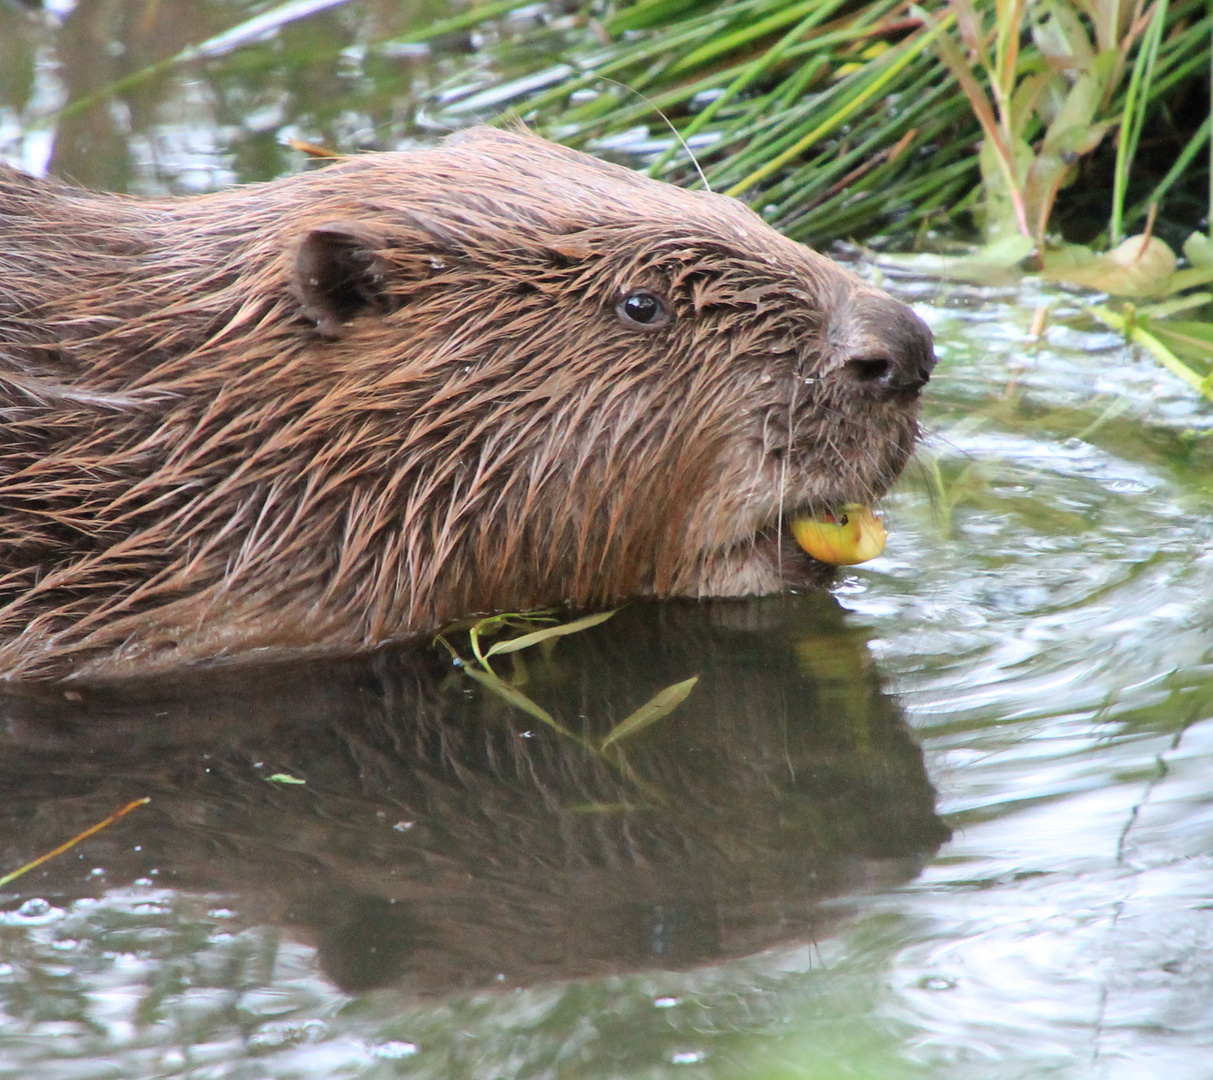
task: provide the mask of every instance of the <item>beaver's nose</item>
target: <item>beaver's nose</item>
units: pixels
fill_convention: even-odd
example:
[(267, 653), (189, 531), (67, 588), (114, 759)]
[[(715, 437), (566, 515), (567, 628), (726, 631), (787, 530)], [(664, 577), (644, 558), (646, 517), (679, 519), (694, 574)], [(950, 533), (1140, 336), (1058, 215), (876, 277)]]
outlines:
[(860, 311), (856, 312), (858, 333), (852, 337), (843, 369), (847, 377), (870, 393), (889, 398), (915, 396), (927, 382), (936, 362), (932, 332), (923, 321), (908, 307), (888, 296), (876, 294), (866, 297)]

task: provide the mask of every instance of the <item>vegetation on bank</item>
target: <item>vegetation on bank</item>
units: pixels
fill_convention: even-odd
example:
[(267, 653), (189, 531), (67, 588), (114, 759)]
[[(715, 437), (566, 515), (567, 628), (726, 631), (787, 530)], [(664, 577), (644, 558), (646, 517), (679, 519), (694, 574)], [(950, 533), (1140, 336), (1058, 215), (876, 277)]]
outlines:
[[(870, 0), (643, 0), (611, 10), (596, 22), (594, 4), (583, 13), (594, 36), (567, 47), (560, 62), (485, 86), (447, 110), (455, 115), (510, 108), (538, 129), (570, 145), (640, 159), (654, 176), (740, 195), (791, 236), (812, 243), (879, 233), (884, 244), (942, 252), (957, 237), (980, 240), (978, 251), (914, 264), (918, 270), (975, 279), (1022, 270), (1136, 302), (1091, 312), (1140, 342), (1200, 392), (1213, 399), (1213, 324), (1174, 316), (1208, 305), (1213, 277), (1213, 244), (1207, 235), (1210, 203), (1210, 67), (1213, 8), (1204, 0)], [(493, 3), (430, 31), (448, 33), (505, 6)]]
[[(244, 179), (285, 169), (284, 131), (345, 151), (385, 145), (480, 121), (499, 122), (516, 115), (552, 138), (642, 167), (665, 179), (739, 195), (792, 237), (821, 246), (840, 239), (864, 240), (883, 251), (917, 252), (915, 270), (980, 280), (1026, 272), (1119, 297), (1091, 312), (1135, 339), (1200, 392), (1212, 398), (1213, 324), (1202, 320), (1213, 280), (1213, 242), (1209, 238), (1210, 74), (1213, 7), (1208, 0), (573, 0), (528, 4), (521, 0), (420, 0), (410, 6), (331, 0), (287, 0), (270, 4), (199, 4), (195, 23), (170, 25), (113, 53), (133, 61), (99, 82), (65, 83), (66, 99), (55, 111), (56, 142), (87, 150), (51, 163), (74, 176), (100, 158), (98, 140), (120, 141), (116, 116), (152, 116), (150, 86), (177, 70), (199, 80), (219, 105), (215, 117), (282, 115), (281, 132), (251, 130), (231, 155)], [(37, 104), (31, 51), (19, 100)], [(304, 74), (324, 93), (296, 95), (290, 80)], [(240, 8), (257, 13), (234, 26), (227, 20)], [(276, 91), (268, 70), (292, 72)], [(122, 188), (124, 176), (106, 177), (102, 183)]]

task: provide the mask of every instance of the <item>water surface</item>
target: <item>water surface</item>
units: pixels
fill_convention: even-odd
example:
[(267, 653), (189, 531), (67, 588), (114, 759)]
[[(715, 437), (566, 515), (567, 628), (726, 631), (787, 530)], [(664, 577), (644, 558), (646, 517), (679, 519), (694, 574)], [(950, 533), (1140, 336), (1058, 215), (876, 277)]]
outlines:
[[(505, 671), (577, 736), (562, 736), (483, 690), (440, 650), (181, 681), (113, 694), (8, 694), (0, 704), (0, 873), (16, 868), (140, 796), (151, 803), (0, 891), (0, 1078), (575, 1077), (1213, 1077), (1213, 702), (1209, 412), (1172, 379), (1086, 318), (1077, 299), (1028, 284), (986, 289), (885, 275), (935, 328), (942, 360), (926, 400), (931, 439), (886, 508), (894, 532), (884, 557), (846, 574), (834, 594), (709, 605), (638, 605)], [(268, 8), (241, 3), (80, 3), (0, 8), (0, 145), (8, 159), (123, 191), (186, 192), (304, 167), (284, 135), (349, 149), (422, 142), (505, 61), (464, 33), (421, 51), (402, 40), (439, 8), (367, 2), (327, 6), (241, 47), (138, 74)], [(587, 30), (575, 17), (546, 8), (505, 19), (494, 31), (523, 73), (552, 65), (533, 51)], [(611, 754), (596, 751), (605, 732), (655, 692), (695, 674), (701, 680), (683, 706)], [(53, 110), (131, 78), (67, 117)], [(1028, 336), (1035, 307), (1051, 308), (1044, 336)]]

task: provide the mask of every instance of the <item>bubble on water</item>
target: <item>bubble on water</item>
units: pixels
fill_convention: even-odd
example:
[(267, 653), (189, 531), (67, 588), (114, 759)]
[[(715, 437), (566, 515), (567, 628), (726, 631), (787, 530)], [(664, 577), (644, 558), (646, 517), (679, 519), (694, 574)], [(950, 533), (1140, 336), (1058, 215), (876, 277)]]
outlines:
[(411, 1056), (418, 1052), (418, 1046), (410, 1042), (397, 1040), (384, 1042), (371, 1047), (370, 1052), (374, 1057), (389, 1059), (399, 1059)]
[(55, 921), (64, 915), (64, 911), (53, 906), (50, 902), (43, 898), (30, 898), (21, 904), (15, 911), (0, 913), (0, 923), (30, 926), (44, 925)]
[(673, 1054), (670, 1061), (674, 1064), (692, 1064), (701, 1062), (706, 1058), (706, 1054), (701, 1051), (686, 1051)]
[(654, 1006), (657, 1008), (671, 1008), (681, 1004), (681, 999), (676, 997), (661, 997), (654, 1000)]
[(957, 985), (957, 980), (951, 978), (935, 975), (937, 976), (927, 976), (918, 981), (919, 988), (934, 991), (944, 991), (954, 989)]
[(318, 1042), (326, 1033), (326, 1026), (322, 1021), (313, 1019), (303, 1022), (282, 1021), (267, 1023), (249, 1039), (249, 1047), (254, 1052), (268, 1052), (296, 1045)]

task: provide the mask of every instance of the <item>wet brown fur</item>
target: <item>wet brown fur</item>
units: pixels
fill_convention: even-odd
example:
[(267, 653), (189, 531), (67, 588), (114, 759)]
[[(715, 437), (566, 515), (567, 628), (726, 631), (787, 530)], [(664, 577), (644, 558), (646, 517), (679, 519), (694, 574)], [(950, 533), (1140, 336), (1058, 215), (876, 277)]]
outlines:
[[(352, 650), (425, 632), (470, 613), (551, 605), (602, 606), (636, 595), (744, 595), (807, 581), (813, 568), (782, 530), (790, 512), (879, 497), (901, 469), (916, 439), (916, 396), (932, 365), (930, 335), (913, 314), (827, 259), (780, 236), (740, 204), (721, 196), (682, 191), (523, 134), (477, 130), (427, 151), (358, 156), (285, 180), (184, 199), (144, 200), (92, 193), (0, 170), (0, 677), (30, 678), (139, 672), (256, 650)], [(639, 287), (664, 297), (674, 320), (658, 330), (630, 324), (617, 311), (621, 296)]]

